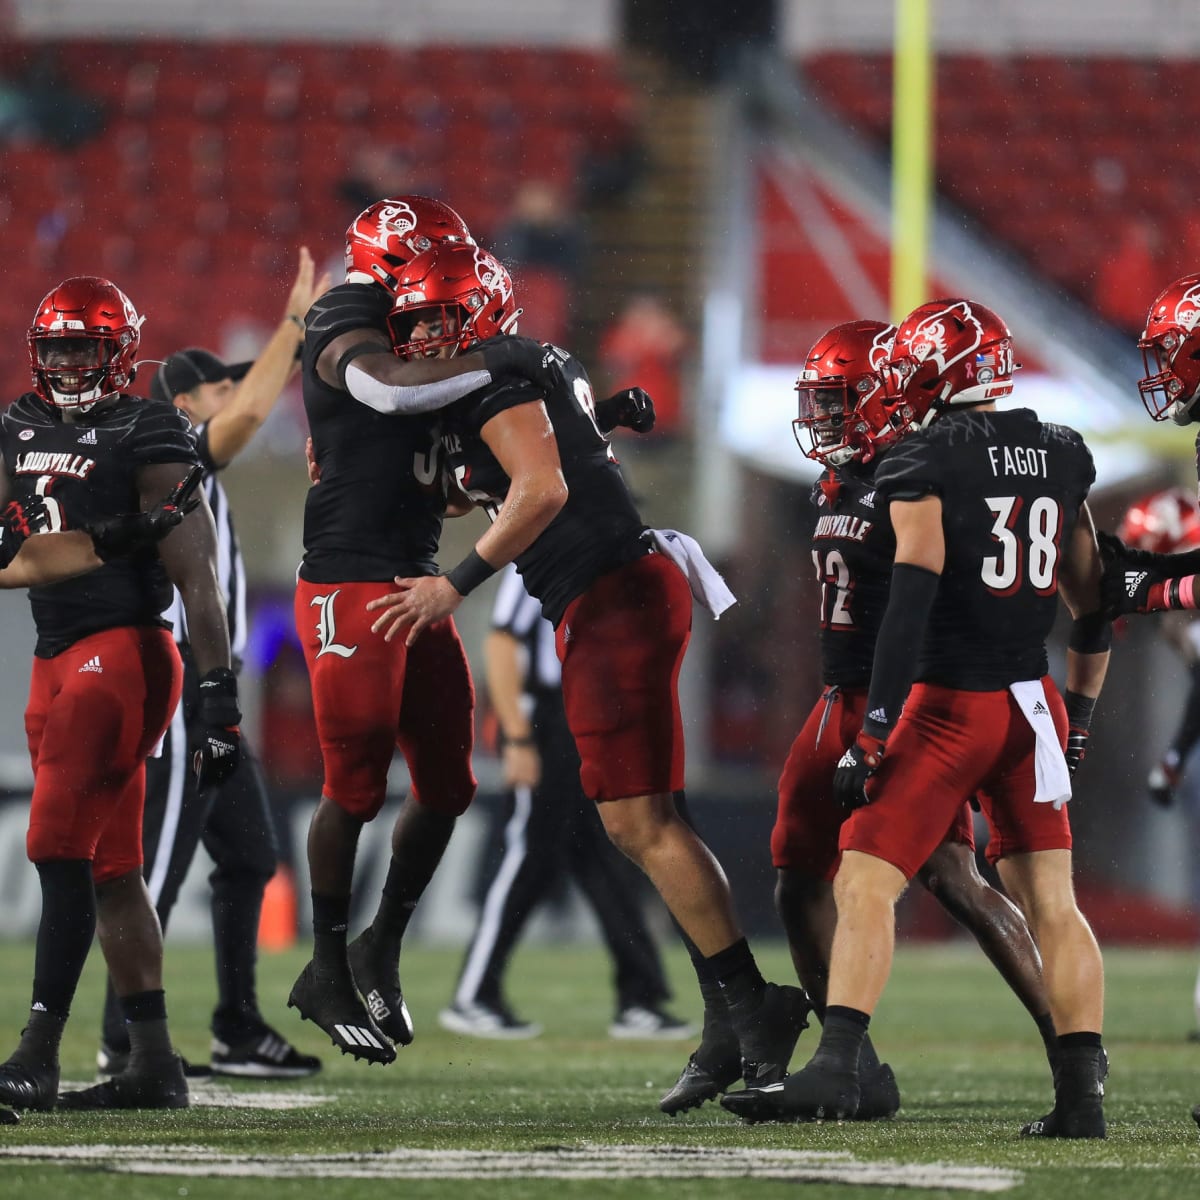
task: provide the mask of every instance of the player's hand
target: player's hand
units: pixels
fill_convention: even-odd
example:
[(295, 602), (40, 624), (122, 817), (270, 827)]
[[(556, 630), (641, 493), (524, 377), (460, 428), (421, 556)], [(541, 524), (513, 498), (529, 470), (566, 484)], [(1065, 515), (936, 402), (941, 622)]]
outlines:
[(28, 502), (11, 501), (0, 513), (0, 569), (6, 568), (13, 560), (26, 540), (33, 534), (44, 531), (48, 525), (48, 516), (42, 497), (36, 497)]
[(1179, 753), (1174, 750), (1168, 750), (1162, 761), (1151, 770), (1147, 780), (1147, 790), (1150, 801), (1163, 808), (1168, 808), (1173, 805), (1181, 774), (1181, 765)]
[(198, 711), (199, 738), (193, 749), (193, 766), (198, 790), (219, 786), (230, 778), (239, 765), (241, 754), (240, 713), (236, 677), (229, 668), (215, 668), (203, 676), (200, 682), (200, 699)]
[(1123, 615), (1149, 612), (1150, 593), (1154, 586), (1171, 576), (1162, 565), (1164, 556), (1151, 555), (1127, 546), (1117, 537), (1100, 530), (1098, 536), (1103, 569), (1100, 587), (1102, 611), (1107, 618), (1112, 619)]
[(866, 783), (882, 764), (885, 748), (884, 742), (861, 731), (853, 744), (847, 749), (839, 761), (833, 779), (833, 789), (835, 800), (848, 812), (868, 804), (870, 800), (866, 790)]
[(311, 484), (318, 484), (321, 480), (321, 471), (315, 457), (313, 438), (310, 436), (306, 439), (305, 450), (306, 464), (308, 476)]
[(1077, 728), (1069, 728), (1068, 733), (1065, 754), (1069, 775), (1073, 777), (1079, 765), (1086, 756), (1086, 749), (1089, 736), (1089, 730)]
[(497, 335), (480, 343), (474, 348), (482, 354), (487, 368), (494, 380), (518, 378), (528, 381), (547, 394), (555, 387), (560, 378), (556, 368), (560, 360), (554, 348), (532, 339), (513, 335)]
[(201, 499), (199, 488), (204, 476), (204, 468), (197, 464), (190, 469), (188, 473), (172, 491), (150, 510), (104, 518), (83, 526), (83, 530), (91, 536), (97, 556), (104, 561), (128, 555), (155, 545), (180, 524), (186, 515), (199, 506)]
[(596, 403), (595, 412), (597, 425), (602, 433), (608, 433), (618, 427), (628, 428), (639, 434), (651, 432), (655, 423), (655, 411), (652, 397), (638, 386), (624, 389)]
[(385, 641), (392, 641), (406, 626), (409, 630), (405, 642), (406, 646), (412, 646), (423, 629), (452, 614), (464, 598), (444, 576), (427, 576), (416, 578), (395, 578), (397, 591), (372, 600), (366, 606), (367, 610), (381, 612), (372, 626), (372, 632), (384, 634)]

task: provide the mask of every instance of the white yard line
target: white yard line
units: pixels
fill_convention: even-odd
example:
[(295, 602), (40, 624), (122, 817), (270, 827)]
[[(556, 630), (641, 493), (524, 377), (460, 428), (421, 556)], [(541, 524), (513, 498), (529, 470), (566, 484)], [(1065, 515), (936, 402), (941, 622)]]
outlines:
[(120, 1173), (160, 1176), (290, 1178), (418, 1179), (540, 1179), (583, 1180), (614, 1178), (757, 1178), (998, 1193), (1023, 1183), (1022, 1172), (987, 1167), (858, 1160), (849, 1154), (768, 1149), (614, 1145), (589, 1145), (532, 1151), (443, 1150), (399, 1149), (377, 1154), (274, 1155), (225, 1153), (201, 1146), (125, 1146), (95, 1145), (0, 1147), (0, 1159), (37, 1163), (98, 1166)]

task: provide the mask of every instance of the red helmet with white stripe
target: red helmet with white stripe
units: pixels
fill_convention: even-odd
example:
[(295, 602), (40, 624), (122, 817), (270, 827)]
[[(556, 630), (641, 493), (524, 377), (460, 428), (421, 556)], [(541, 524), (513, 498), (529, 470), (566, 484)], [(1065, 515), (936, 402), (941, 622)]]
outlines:
[(1172, 487), (1143, 496), (1131, 505), (1122, 519), (1117, 536), (1127, 544), (1146, 551), (1163, 554), (1171, 554), (1200, 547), (1200, 513), (1195, 496), (1181, 487)]
[(397, 275), (413, 258), (441, 243), (475, 244), (466, 224), (456, 211), (439, 200), (423, 196), (407, 195), (380, 200), (366, 209), (351, 223), (346, 232), (345, 256), (346, 282), (379, 283), (394, 293)]
[(1138, 345), (1142, 353), (1146, 374), (1137, 384), (1144, 406), (1153, 420), (1160, 421), (1169, 417), (1178, 424), (1185, 425), (1200, 418), (1200, 413), (1195, 407), (1200, 394), (1200, 313), (1200, 273), (1176, 280), (1156, 298), (1148, 313), (1145, 328)]

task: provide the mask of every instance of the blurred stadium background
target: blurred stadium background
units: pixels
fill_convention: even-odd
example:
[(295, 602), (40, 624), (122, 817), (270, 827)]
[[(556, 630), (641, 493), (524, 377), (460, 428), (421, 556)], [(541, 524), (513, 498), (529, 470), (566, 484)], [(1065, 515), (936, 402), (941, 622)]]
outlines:
[[(24, 332), (40, 296), (67, 274), (100, 273), (117, 281), (147, 318), (142, 349), (149, 360), (198, 344), (235, 361), (253, 356), (280, 314), (300, 243), (338, 272), (346, 223), (376, 197), (409, 190), (443, 197), (514, 269), (525, 332), (573, 347), (603, 389), (640, 381), (660, 400), (660, 432), (617, 448), (649, 522), (691, 531), (722, 566), (741, 601), (717, 626), (700, 613), (685, 674), (690, 796), (698, 822), (733, 877), (745, 920), (756, 934), (774, 933), (768, 841), (778, 767), (818, 688), (807, 493), (814, 474), (790, 436), (797, 367), (815, 336), (835, 322), (889, 312), (893, 233), (891, 207), (894, 0), (206, 0), (0, 0), (0, 381), (8, 398), (28, 387)], [(1153, 426), (1138, 403), (1136, 338), (1149, 300), (1175, 277), (1200, 266), (1200, 145), (1193, 125), (1200, 84), (1200, 8), (1188, 0), (929, 0), (933, 61), (928, 294), (965, 293), (997, 309), (1011, 324), (1024, 366), (1015, 398), (1083, 430), (1098, 457), (1097, 520), (1110, 530), (1131, 498), (1169, 482), (1194, 486), (1190, 434)], [(1081, 899), (1103, 942), (1189, 943), (1196, 938), (1200, 859), (1189, 813), (1150, 806), (1144, 779), (1172, 733), (1188, 679), (1149, 621), (1131, 623), (1119, 643), (1072, 809)], [(296, 384), (227, 480), (252, 577), (253, 640), (245, 672), (249, 722), (271, 778), (305, 916), (302, 835), (320, 784), (306, 677), (291, 627), (291, 585), (301, 549), (304, 417)], [(37, 919), (36, 879), (23, 856), (27, 785), (21, 718), (32, 632), (23, 595), (0, 595), (7, 686), (0, 701), (0, 936), (27, 936)], [(462, 939), (472, 922), (471, 878), (499, 781), (482, 714), (478, 768), (483, 792), (417, 916), (428, 940)], [(200, 936), (208, 923), (199, 866), (173, 920), (173, 937)], [(916, 895), (904, 901), (903, 927), (914, 936), (954, 937), (945, 917)], [(476, 596), (460, 612), (464, 638), (477, 662), (491, 595)], [(363, 892), (373, 895), (387, 861), (379, 838), (363, 854)], [(568, 903), (547, 933), (587, 936), (587, 921)], [(479, 534), (471, 517), (447, 530), (447, 562)]]

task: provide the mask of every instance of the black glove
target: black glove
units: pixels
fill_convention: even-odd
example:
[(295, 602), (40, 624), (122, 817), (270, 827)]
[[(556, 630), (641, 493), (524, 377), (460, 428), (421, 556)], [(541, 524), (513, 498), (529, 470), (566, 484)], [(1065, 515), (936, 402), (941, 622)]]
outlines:
[(1084, 759), (1090, 730), (1071, 727), (1068, 732), (1065, 754), (1069, 775), (1073, 777), (1079, 765)]
[(200, 680), (200, 698), (198, 712), (200, 735), (193, 752), (193, 766), (199, 790), (220, 785), (230, 778), (238, 766), (241, 754), (240, 714), (236, 677), (230, 669), (221, 667), (210, 671)]
[(26, 503), (13, 500), (0, 512), (0, 569), (8, 567), (16, 556), (27, 538), (36, 532), (44, 531), (48, 523), (48, 516), (42, 497), (36, 497)]
[(596, 403), (595, 408), (596, 422), (602, 433), (608, 433), (620, 426), (628, 428), (639, 434), (651, 432), (655, 425), (655, 413), (653, 401), (650, 395), (639, 387), (631, 387), (620, 391), (609, 397)]
[(555, 348), (532, 339), (513, 335), (498, 335), (478, 343), (474, 349), (480, 352), (493, 380), (518, 378), (526, 380), (548, 394), (562, 380), (557, 368), (561, 361), (560, 354)]
[(878, 769), (884, 758), (885, 743), (861, 731), (856, 740), (845, 752), (839, 761), (833, 779), (833, 791), (836, 802), (848, 812), (870, 803), (870, 799), (866, 792), (866, 783)]
[(199, 486), (204, 476), (204, 467), (195, 464), (169, 495), (148, 511), (103, 518), (82, 527), (92, 538), (97, 556), (106, 562), (112, 558), (126, 556), (155, 545), (181, 523), (184, 517), (200, 504)]
[(1132, 613), (1144, 613), (1148, 611), (1150, 594), (1155, 585), (1176, 574), (1187, 574), (1186, 566), (1183, 572), (1178, 571), (1178, 564), (1166, 568), (1167, 556), (1155, 555), (1129, 547), (1113, 535), (1100, 531), (1098, 537), (1103, 565), (1103, 573), (1100, 585), (1102, 612), (1109, 619)]
[(1152, 769), (1147, 780), (1148, 795), (1152, 802), (1161, 807), (1168, 808), (1173, 804), (1181, 773), (1180, 753), (1172, 749), (1167, 751), (1161, 763)]

